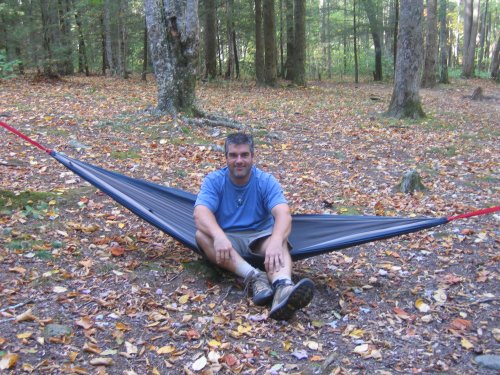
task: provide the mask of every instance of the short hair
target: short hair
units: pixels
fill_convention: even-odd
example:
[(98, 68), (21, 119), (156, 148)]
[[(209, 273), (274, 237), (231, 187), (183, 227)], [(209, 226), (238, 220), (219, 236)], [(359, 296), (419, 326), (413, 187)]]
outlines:
[(227, 156), (228, 152), (229, 145), (242, 145), (246, 144), (250, 146), (250, 151), (253, 155), (254, 151), (254, 143), (253, 138), (251, 135), (243, 133), (233, 133), (228, 135), (225, 141), (224, 148), (225, 155)]

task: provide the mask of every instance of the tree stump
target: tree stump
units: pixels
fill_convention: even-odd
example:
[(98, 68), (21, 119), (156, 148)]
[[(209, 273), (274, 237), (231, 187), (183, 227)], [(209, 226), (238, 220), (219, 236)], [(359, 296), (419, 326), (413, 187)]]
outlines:
[(401, 181), (396, 187), (396, 191), (402, 192), (406, 194), (410, 193), (414, 193), (415, 191), (419, 191), (424, 192), (428, 190), (421, 182), (421, 177), (416, 170), (409, 170), (404, 173)]
[(483, 91), (482, 87), (477, 87), (474, 91), (471, 97), (471, 99), (476, 101), (480, 101), (484, 99), (485, 99), (483, 95)]

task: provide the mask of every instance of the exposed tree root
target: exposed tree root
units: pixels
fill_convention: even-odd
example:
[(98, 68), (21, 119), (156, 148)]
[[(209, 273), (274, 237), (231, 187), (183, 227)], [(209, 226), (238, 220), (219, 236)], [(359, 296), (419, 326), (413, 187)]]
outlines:
[(183, 116), (182, 120), (190, 124), (198, 126), (225, 127), (240, 130), (246, 130), (247, 126), (239, 122), (226, 117), (214, 115), (209, 114), (199, 108), (195, 108), (193, 111), (194, 117), (189, 117)]

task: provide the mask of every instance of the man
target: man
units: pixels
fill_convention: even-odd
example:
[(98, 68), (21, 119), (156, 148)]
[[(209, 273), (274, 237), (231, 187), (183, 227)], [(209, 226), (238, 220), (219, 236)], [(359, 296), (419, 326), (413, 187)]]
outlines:
[[(241, 133), (228, 135), (224, 147), (227, 166), (206, 176), (195, 204), (194, 218), (197, 229), (196, 236), (197, 243), (211, 262), (244, 278), (247, 285), (251, 285), (253, 293), (253, 302), (257, 305), (264, 305), (273, 300), (269, 317), (279, 320), (290, 320), (296, 311), (308, 305), (314, 295), (314, 283), (308, 279), (303, 279), (295, 285), (291, 280), (292, 262), (289, 252), (288, 236), (291, 230), (291, 217), (289, 207), (278, 182), (272, 175), (262, 171), (254, 166), (254, 144), (251, 136)], [(256, 269), (243, 258), (256, 256), (263, 260), (266, 272)]]

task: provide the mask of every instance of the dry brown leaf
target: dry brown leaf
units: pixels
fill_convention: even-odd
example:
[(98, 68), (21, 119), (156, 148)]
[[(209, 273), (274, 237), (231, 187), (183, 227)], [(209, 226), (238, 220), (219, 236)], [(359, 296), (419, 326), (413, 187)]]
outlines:
[(90, 364), (96, 366), (110, 366), (114, 364), (113, 359), (111, 358), (101, 357), (97, 357), (99, 358), (94, 358), (90, 360)]
[(76, 321), (75, 324), (85, 329), (90, 329), (92, 326), (93, 328), (94, 323), (90, 317), (86, 316), (85, 316)]
[(21, 315), (16, 316), (15, 321), (17, 322), (32, 321), (37, 320), (37, 317), (32, 314), (32, 309), (29, 309), (23, 313), (19, 314)]
[(4, 370), (12, 368), (17, 362), (19, 357), (18, 354), (10, 353), (6, 353), (8, 354), (3, 355), (0, 360), (0, 370)]

